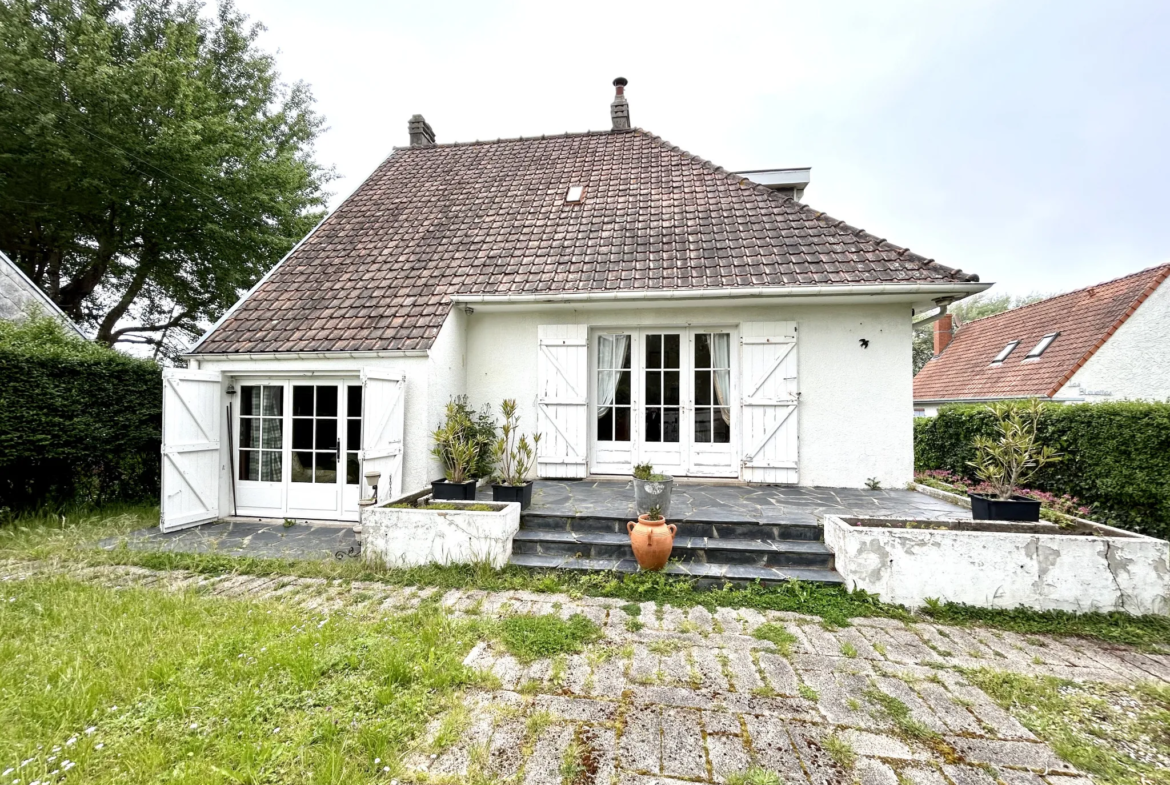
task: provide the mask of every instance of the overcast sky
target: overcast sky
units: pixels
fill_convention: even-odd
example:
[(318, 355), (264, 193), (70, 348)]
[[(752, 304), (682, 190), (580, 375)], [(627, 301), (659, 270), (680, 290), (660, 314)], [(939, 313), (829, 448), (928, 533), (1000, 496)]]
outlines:
[(608, 128), (613, 77), (625, 75), (633, 123), (731, 170), (812, 166), (807, 204), (948, 265), (975, 273), (1010, 293), (1066, 291), (1170, 260), (1170, 2), (956, 2), (667, 2), (411, 2), (365, 0), (237, 0), (239, 8), (268, 27), (261, 44), (276, 52), (284, 79), (308, 81), (330, 126), (318, 145), (318, 159), (339, 172), (333, 208), (397, 145), (406, 145), (408, 116), (423, 113), (442, 142)]

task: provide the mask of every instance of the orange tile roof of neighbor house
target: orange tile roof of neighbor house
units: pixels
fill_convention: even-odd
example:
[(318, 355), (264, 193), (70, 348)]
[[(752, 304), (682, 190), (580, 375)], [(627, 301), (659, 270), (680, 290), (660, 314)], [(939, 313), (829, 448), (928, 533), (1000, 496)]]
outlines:
[[(1027, 397), (1053, 397), (1111, 336), (1170, 275), (1170, 263), (1051, 298), (962, 325), (942, 353), (928, 361), (914, 380), (914, 401), (970, 400)], [(1048, 334), (1060, 334), (1038, 358), (1026, 359), (1026, 355)], [(1020, 343), (1002, 363), (991, 362), (1012, 340)]]
[[(452, 294), (575, 294), (594, 292), (887, 284), (963, 284), (979, 278), (936, 263), (684, 151), (643, 130), (631, 127), (619, 80), (613, 130), (474, 143), (436, 144), (430, 127), (420, 115), (410, 120), (411, 147), (396, 149), (358, 189), (318, 227), (193, 349), (198, 353), (415, 350), (429, 348), (452, 305)], [(572, 186), (583, 188), (579, 201), (566, 199)]]

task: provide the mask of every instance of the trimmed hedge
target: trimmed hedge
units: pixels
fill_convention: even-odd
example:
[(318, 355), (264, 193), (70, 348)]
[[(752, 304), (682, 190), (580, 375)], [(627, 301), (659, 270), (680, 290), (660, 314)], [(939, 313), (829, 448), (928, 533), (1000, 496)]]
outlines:
[[(1170, 540), (1170, 403), (1114, 402), (1047, 406), (1039, 426), (1039, 439), (1063, 453), (1065, 459), (1042, 470), (1029, 487), (1057, 494), (1069, 494), (1094, 507), (1093, 519), (1129, 530)], [(993, 419), (984, 405), (951, 405), (942, 407), (936, 417), (915, 419), (915, 466), (917, 470), (945, 469), (973, 479), (973, 472), (968, 462), (974, 459), (973, 439), (979, 434), (993, 435)]]
[(0, 506), (18, 510), (48, 505), (156, 500), (159, 492), (162, 383), (160, 367), (75, 338), (21, 344), (17, 339), (48, 328), (43, 323), (0, 328)]

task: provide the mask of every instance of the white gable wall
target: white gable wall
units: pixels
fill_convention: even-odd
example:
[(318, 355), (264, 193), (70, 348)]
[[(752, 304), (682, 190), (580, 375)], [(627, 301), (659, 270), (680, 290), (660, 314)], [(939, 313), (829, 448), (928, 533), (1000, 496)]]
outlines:
[[(538, 326), (545, 324), (585, 324), (591, 327), (694, 326), (734, 326), (744, 322), (798, 322), (800, 409), (799, 432), (799, 481), (802, 485), (863, 487), (867, 478), (877, 477), (886, 488), (901, 488), (912, 478), (912, 395), (910, 306), (904, 304), (849, 305), (699, 306), (660, 308), (632, 308), (605, 310), (560, 306), (539, 310), (479, 312), (461, 318), (466, 320), (466, 390), (474, 407), (488, 402), (497, 411), (502, 398), (517, 398), (520, 408), (522, 432), (536, 429)], [(862, 349), (862, 338), (870, 343)]]
[(1170, 400), (1170, 281), (1165, 281), (1155, 290), (1057, 394), (1056, 398), (1082, 398), (1087, 401), (1099, 401), (1127, 399)]

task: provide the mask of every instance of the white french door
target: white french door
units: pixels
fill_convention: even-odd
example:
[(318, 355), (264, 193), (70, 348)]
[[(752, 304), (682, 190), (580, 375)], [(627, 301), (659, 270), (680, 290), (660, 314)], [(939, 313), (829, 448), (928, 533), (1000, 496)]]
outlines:
[(237, 458), (236, 506), (239, 513), (245, 515), (357, 520), (361, 467), (362, 388), (359, 381), (313, 380), (258, 381), (241, 385), (236, 444)]
[(734, 398), (730, 330), (710, 328), (647, 328), (638, 330), (596, 332), (591, 343), (591, 450), (590, 471), (597, 474), (629, 474), (636, 464), (649, 462), (659, 471), (680, 476), (736, 477), (739, 471), (735, 460)]

